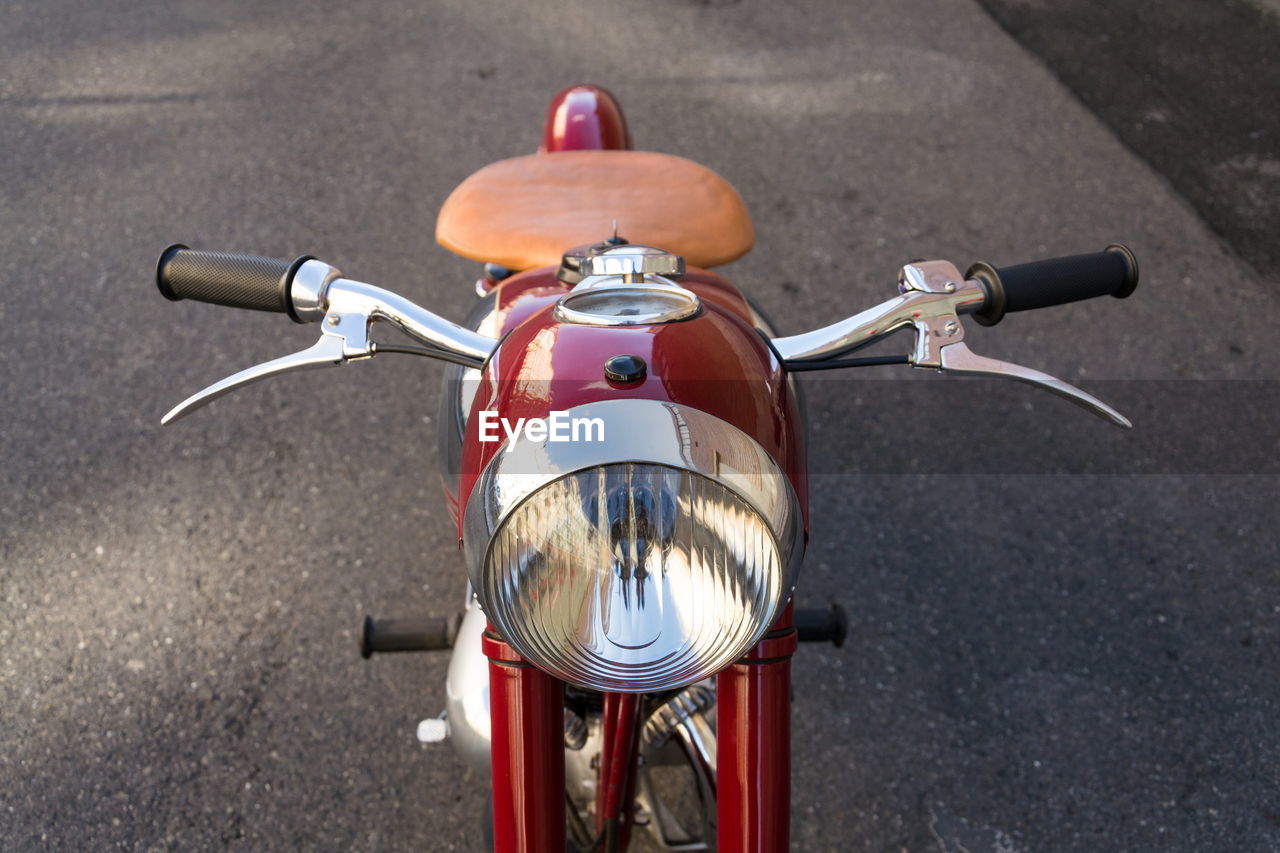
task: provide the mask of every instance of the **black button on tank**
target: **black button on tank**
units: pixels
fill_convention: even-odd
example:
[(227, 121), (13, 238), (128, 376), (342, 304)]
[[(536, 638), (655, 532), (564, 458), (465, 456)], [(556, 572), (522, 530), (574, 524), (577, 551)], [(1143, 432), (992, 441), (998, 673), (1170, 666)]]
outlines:
[(605, 377), (612, 382), (630, 384), (638, 382), (644, 379), (646, 375), (646, 363), (641, 357), (633, 355), (616, 355), (607, 360), (604, 366)]

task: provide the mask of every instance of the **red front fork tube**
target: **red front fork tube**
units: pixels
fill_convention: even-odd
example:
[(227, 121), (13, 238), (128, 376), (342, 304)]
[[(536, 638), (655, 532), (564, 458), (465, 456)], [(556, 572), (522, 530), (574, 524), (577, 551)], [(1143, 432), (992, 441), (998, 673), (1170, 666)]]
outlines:
[(639, 739), (641, 731), (640, 710), (641, 697), (635, 694), (605, 693), (604, 697), (603, 718), (603, 740), (598, 779), (596, 811), (596, 831), (603, 835), (603, 850), (610, 852), (627, 850), (633, 817), (632, 811), (635, 794)]
[(717, 771), (718, 853), (784, 853), (789, 850), (790, 788), (790, 659), (798, 644), (792, 620), (792, 606), (789, 602), (772, 629), (745, 658), (717, 675)]
[(494, 853), (541, 853), (565, 850), (564, 684), (529, 665), (489, 628), (482, 637), (483, 650), (489, 661), (491, 736), (491, 774), (493, 797)]

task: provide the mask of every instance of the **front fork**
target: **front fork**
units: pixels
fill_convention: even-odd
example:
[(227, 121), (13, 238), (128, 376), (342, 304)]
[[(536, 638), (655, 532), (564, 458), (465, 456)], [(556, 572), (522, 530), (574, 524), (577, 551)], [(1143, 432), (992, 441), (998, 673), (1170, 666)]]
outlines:
[(718, 851), (722, 853), (782, 853), (789, 850), (790, 787), (790, 662), (799, 638), (793, 624), (793, 606), (789, 602), (771, 630), (743, 659), (717, 675), (717, 789)]
[[(772, 629), (742, 660), (717, 675), (717, 850), (721, 853), (781, 853), (789, 849), (790, 782), (790, 659), (798, 644), (790, 602)], [(489, 660), (492, 782), (495, 853), (542, 853), (565, 850), (564, 684), (527, 663), (490, 628), (483, 636), (483, 649)], [(605, 850), (625, 850), (628, 845), (636, 783), (641, 704), (639, 695), (614, 693), (604, 695), (604, 733), (597, 798), (597, 831), (605, 835)]]
[(483, 634), (482, 647), (489, 661), (492, 789), (495, 853), (559, 853), (565, 849), (564, 683), (528, 664), (490, 628)]

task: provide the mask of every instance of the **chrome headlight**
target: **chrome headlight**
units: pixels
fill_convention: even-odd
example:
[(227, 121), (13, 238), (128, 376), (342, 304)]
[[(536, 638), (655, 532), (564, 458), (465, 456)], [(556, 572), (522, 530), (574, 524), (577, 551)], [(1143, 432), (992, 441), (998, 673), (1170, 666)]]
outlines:
[(486, 615), (510, 645), (537, 666), (571, 683), (598, 690), (645, 692), (681, 687), (721, 670), (748, 651), (768, 629), (793, 589), (800, 548), (800, 524), (794, 493), (773, 460), (751, 438), (725, 422), (701, 412), (657, 401), (615, 400), (579, 407), (570, 415), (602, 419), (604, 441), (558, 444), (517, 439), (511, 453), (501, 451), (481, 478), (467, 509), (465, 535), (473, 584)]

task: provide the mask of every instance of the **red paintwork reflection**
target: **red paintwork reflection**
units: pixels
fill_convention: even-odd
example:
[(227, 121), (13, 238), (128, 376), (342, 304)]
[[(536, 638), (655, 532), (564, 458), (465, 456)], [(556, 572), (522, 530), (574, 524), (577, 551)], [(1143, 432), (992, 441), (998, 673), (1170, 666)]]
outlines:
[(578, 85), (566, 89), (556, 95), (549, 105), (539, 152), (544, 153), (575, 150), (630, 150), (631, 140), (621, 108), (612, 94), (602, 87), (591, 85)]
[[(807, 528), (807, 497), (804, 450), (797, 428), (801, 419), (781, 366), (764, 340), (735, 309), (731, 286), (709, 281), (695, 290), (706, 294), (701, 315), (689, 320), (656, 326), (600, 327), (558, 323), (553, 316), (550, 294), (512, 301), (505, 326), (511, 327), (518, 309), (532, 311), (532, 315), (511, 329), (485, 367), (468, 423), (458, 495), (469, 496), (479, 473), (502, 445), (477, 441), (478, 412), (486, 409), (514, 422), (518, 418), (546, 417), (552, 410), (565, 410), (591, 402), (629, 397), (681, 403), (719, 417), (753, 437), (777, 461), (796, 489)], [(603, 376), (603, 364), (618, 354), (639, 355), (649, 366), (643, 382), (623, 387), (613, 386)], [(500, 307), (507, 294), (499, 294)]]

